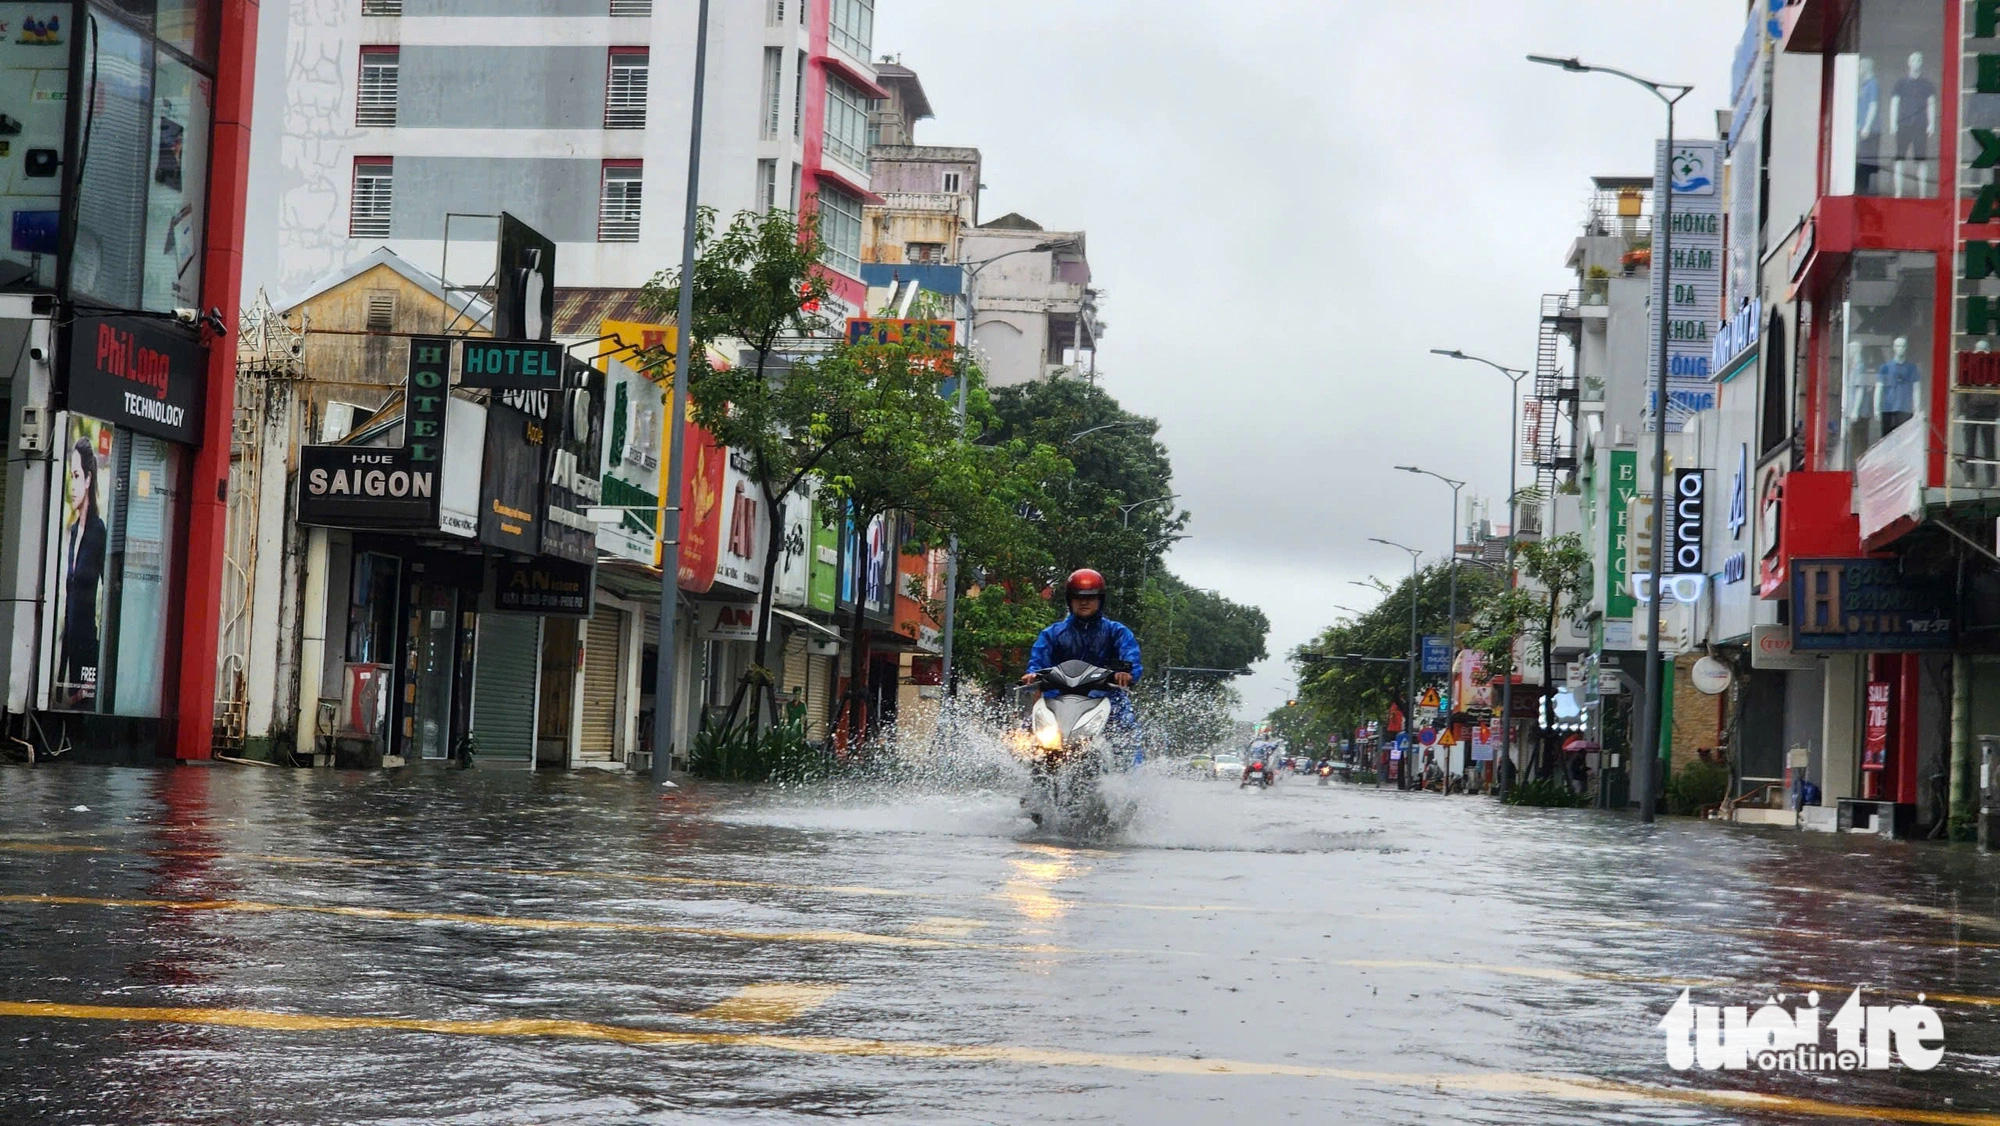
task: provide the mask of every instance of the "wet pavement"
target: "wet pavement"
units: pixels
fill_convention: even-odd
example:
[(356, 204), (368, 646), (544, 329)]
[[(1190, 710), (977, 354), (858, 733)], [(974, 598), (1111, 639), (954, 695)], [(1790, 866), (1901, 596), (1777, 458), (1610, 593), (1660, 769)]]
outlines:
[[(1844, 1120), (2000, 1123), (2000, 861), (1964, 848), (1738, 829), (1671, 818), (1649, 829), (1622, 817), (1288, 780), (1267, 793), (1172, 776), (1120, 780), (1140, 809), (1125, 832), (1086, 847), (1038, 835), (1006, 786), (786, 791), (694, 786), (663, 797), (625, 776), (319, 772), (225, 766), (145, 769), (0, 767), (0, 1123), (620, 1123), (858, 1117), (900, 1122), (1806, 1122)], [(1826, 991), (1823, 1023), (1856, 984), (1882, 1005), (1926, 994), (1943, 1019), (1946, 1053), (1939, 1067), (1822, 1074), (1671, 1070), (1658, 1024), (1685, 986), (1698, 1004), (1749, 1005), (1813, 984)]]

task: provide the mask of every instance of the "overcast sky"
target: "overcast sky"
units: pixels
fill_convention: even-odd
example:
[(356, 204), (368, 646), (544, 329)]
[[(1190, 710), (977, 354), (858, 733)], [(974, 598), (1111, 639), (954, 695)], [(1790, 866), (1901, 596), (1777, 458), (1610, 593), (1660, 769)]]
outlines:
[(985, 160), (982, 219), (1017, 211), (1052, 229), (1087, 229), (1095, 284), (1107, 292), (1100, 372), (1127, 409), (1159, 417), (1193, 533), (1170, 558), (1184, 579), (1262, 607), (1271, 618), (1270, 657), (1241, 687), (1250, 714), (1281, 703), (1292, 673), (1284, 655), (1338, 616), (1337, 604), (1366, 608), (1375, 597), (1349, 580), (1407, 575), (1408, 556), (1367, 539), (1398, 539), (1440, 558), (1447, 548), (1448, 487), (1391, 468), (1409, 462), (1469, 482), (1505, 521), (1509, 384), (1493, 370), (1428, 355), (1428, 348), (1459, 348), (1516, 367), (1533, 367), (1539, 295), (1573, 287), (1561, 263), (1583, 215), (1591, 174), (1647, 174), (1665, 111), (1647, 91), (1618, 79), (1529, 65), (1525, 53), (1572, 55), (1658, 80), (1695, 84), (1678, 117), (1681, 135), (1712, 137), (1747, 8), (1743, 0), (1085, 0), (878, 0), (875, 45), (919, 72), (938, 117), (919, 126), (919, 143), (978, 146)]

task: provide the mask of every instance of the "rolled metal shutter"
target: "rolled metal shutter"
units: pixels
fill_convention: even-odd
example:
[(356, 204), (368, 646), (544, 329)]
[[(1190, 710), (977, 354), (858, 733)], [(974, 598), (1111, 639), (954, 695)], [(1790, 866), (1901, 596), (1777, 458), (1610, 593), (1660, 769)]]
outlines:
[(541, 648), (541, 618), (483, 614), (478, 619), (473, 692), (473, 729), (478, 745), (476, 762), (533, 769)]
[(808, 656), (806, 682), (807, 688), (807, 737), (817, 741), (827, 736), (829, 703), (832, 697), (833, 685), (834, 658)]
[(586, 635), (581, 734), (579, 760), (585, 762), (615, 762), (615, 735), (618, 724), (623, 611), (601, 605), (589, 621)]
[(805, 629), (792, 631), (784, 647), (782, 673), (779, 689), (780, 700), (789, 700), (793, 688), (805, 688), (810, 659), (807, 653)]

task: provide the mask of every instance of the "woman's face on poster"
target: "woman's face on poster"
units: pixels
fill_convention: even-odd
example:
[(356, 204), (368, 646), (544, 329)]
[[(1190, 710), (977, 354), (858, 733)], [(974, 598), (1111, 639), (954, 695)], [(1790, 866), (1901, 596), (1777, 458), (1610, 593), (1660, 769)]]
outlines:
[(90, 480), (91, 474), (83, 465), (81, 455), (72, 449), (68, 462), (69, 486), (69, 502), (72, 513), (80, 520), (88, 510), (90, 492), (94, 483)]

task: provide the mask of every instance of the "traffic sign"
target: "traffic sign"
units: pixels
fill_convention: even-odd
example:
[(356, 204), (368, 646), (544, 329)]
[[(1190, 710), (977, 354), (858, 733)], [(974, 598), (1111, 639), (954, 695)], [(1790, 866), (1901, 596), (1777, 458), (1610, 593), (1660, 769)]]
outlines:
[(1439, 734), (1435, 728), (1425, 727), (1419, 732), (1419, 741), (1426, 747), (1430, 746), (1437, 742), (1439, 738)]
[(1440, 706), (1440, 695), (1436, 687), (1429, 687), (1424, 690), (1420, 698), (1419, 707), (1435, 709)]
[(1445, 673), (1449, 671), (1449, 647), (1444, 637), (1437, 635), (1424, 635), (1421, 640), (1421, 671), (1426, 674)]

